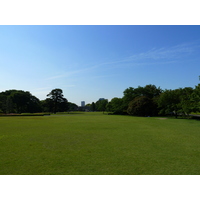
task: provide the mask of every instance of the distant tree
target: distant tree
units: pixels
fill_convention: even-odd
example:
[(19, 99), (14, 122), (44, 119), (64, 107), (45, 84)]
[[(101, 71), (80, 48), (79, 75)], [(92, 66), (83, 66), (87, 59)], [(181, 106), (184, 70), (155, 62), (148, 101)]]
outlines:
[(199, 83), (196, 87), (195, 85), (195, 88), (191, 96), (191, 100), (195, 103), (193, 105), (194, 107), (194, 112), (200, 112), (200, 85)]
[(154, 85), (148, 84), (150, 85), (146, 85), (143, 89), (142, 97), (143, 96), (145, 96), (151, 99), (152, 99), (159, 96), (163, 91), (159, 86), (158, 88)]
[(189, 118), (189, 114), (192, 112), (195, 112), (196, 110), (195, 106), (196, 104), (196, 103), (192, 97), (194, 92), (193, 88), (189, 87), (184, 87), (186, 88), (181, 89), (183, 88), (178, 89), (180, 90), (179, 92), (180, 98), (179, 109), (179, 113), (181, 113), (188, 116)]
[(77, 111), (78, 109), (78, 105), (77, 105), (74, 103), (68, 102), (68, 107), (69, 109), (67, 110), (72, 111)]
[(137, 97), (137, 95), (134, 88), (132, 87), (128, 87), (130, 88), (125, 89), (123, 93), (124, 95), (122, 99), (123, 99), (123, 109), (126, 110), (127, 109), (130, 102), (136, 97)]
[(175, 116), (177, 118), (179, 110), (180, 110), (180, 105), (181, 101), (180, 90), (178, 89), (174, 90), (166, 90), (161, 94), (159, 99), (158, 101), (158, 105), (160, 110), (160, 114), (166, 114), (173, 113)]
[(106, 105), (108, 104), (108, 100), (106, 99), (101, 99), (97, 101), (95, 105), (96, 105), (96, 110), (99, 111), (103, 111), (103, 114), (106, 109)]
[(134, 100), (132, 100), (129, 104), (129, 106), (127, 110), (127, 111), (129, 115), (144, 116), (151, 116), (153, 113), (153, 104), (152, 100), (148, 97), (144, 96), (141, 96), (134, 98)]
[(167, 90), (162, 93), (158, 101), (158, 104), (160, 109), (160, 113), (163, 114), (173, 113), (177, 119), (178, 114), (179, 115), (187, 115), (189, 118), (190, 113), (192, 112), (196, 112), (199, 110), (198, 107), (200, 100), (200, 96), (198, 96), (198, 88), (197, 90), (190, 87), (184, 87), (186, 88), (181, 88), (173, 90)]
[(12, 100), (10, 96), (9, 95), (6, 99), (6, 107), (5, 105), (6, 109), (6, 113), (10, 113), (14, 112), (14, 105)]
[(51, 91), (47, 96), (49, 96), (51, 101), (53, 102), (53, 112), (56, 113), (58, 111), (60, 111), (59, 106), (60, 106), (66, 103), (67, 102), (67, 98), (66, 100), (63, 95), (63, 91), (60, 89), (55, 89)]
[(59, 112), (64, 112), (69, 110), (69, 106), (68, 102), (66, 98), (63, 98), (61, 102), (59, 104), (58, 102), (57, 109)]
[(93, 102), (92, 101), (91, 107), (91, 111), (95, 111), (96, 109), (95, 103)]
[(112, 99), (107, 105), (107, 110), (113, 112), (115, 114), (123, 114), (123, 100), (120, 98), (115, 97), (115, 98)]
[(128, 107), (130, 102), (134, 100), (137, 97), (144, 96), (149, 98), (152, 99), (156, 100), (157, 97), (163, 92), (161, 88), (159, 86), (158, 88), (154, 85), (149, 84), (144, 87), (138, 86), (138, 88), (135, 88), (131, 87), (127, 88), (124, 92), (124, 95), (122, 99), (123, 99), (123, 109), (125, 109), (125, 111)]
[(84, 110), (87, 111), (91, 111), (91, 106), (93, 105), (89, 103), (85, 105)]
[(39, 99), (38, 99), (29, 92), (27, 90), (26, 92), (21, 90), (10, 90), (0, 93), (0, 106), (4, 113), (17, 112), (17, 113), (28, 112), (40, 112), (41, 110), (41, 105)]
[(1, 94), (0, 92), (0, 109), (2, 113), (6, 113), (6, 103), (7, 97), (4, 93), (3, 91)]
[(46, 99), (41, 101), (42, 108), (43, 112), (53, 112), (54, 110), (54, 103), (52, 99), (48, 98), (46, 98)]

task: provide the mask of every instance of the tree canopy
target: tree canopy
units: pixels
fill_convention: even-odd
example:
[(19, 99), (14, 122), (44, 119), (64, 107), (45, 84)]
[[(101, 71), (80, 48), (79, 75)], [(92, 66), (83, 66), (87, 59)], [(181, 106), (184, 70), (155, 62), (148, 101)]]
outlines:
[[(139, 86), (136, 88), (130, 87), (124, 90), (122, 98), (113, 97), (109, 102), (107, 99), (100, 99), (94, 103), (94, 102), (87, 104), (87, 109), (83, 109), (81, 110), (100, 111), (106, 111), (111, 112), (114, 114), (126, 114), (140, 116), (154, 116), (159, 114), (164, 115), (169, 114), (173, 114), (176, 118), (180, 115), (184, 115), (189, 116), (193, 112), (200, 112), (200, 84), (194, 88), (188, 87), (171, 90), (163, 90), (159, 87), (150, 84), (143, 87)], [(78, 110), (78, 106), (75, 104), (70, 102), (64, 97), (62, 89), (57, 88), (50, 91), (45, 100), (40, 100), (27, 91), (17, 90), (7, 90), (0, 93), (0, 113), (20, 113), (27, 112), (31, 113), (38, 112), (62, 112)]]
[(63, 91), (60, 89), (54, 89), (48, 94), (46, 95), (50, 97), (49, 100), (46, 101), (49, 101), (49, 104), (53, 112), (55, 113), (59, 111), (63, 110), (67, 111), (68, 110), (68, 106), (67, 102), (68, 102), (66, 98), (64, 98)]
[(5, 113), (9, 113), (16, 112), (14, 113), (31, 112), (41, 112), (42, 108), (41, 109), (40, 101), (37, 97), (33, 96), (30, 92), (26, 91), (27, 92), (20, 90), (7, 90), (9, 91), (1, 92), (0, 95), (0, 109)]

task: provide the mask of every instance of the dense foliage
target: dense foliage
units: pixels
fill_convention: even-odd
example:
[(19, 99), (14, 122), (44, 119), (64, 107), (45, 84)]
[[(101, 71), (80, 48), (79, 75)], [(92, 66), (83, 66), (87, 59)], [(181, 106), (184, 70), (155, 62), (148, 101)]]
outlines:
[(200, 84), (194, 88), (188, 87), (171, 90), (162, 90), (159, 86), (158, 88), (154, 85), (149, 84), (143, 87), (139, 86), (136, 88), (130, 87), (124, 90), (122, 99), (115, 97), (109, 101), (106, 99), (99, 99), (98, 101), (88, 104), (84, 107), (79, 107), (75, 104), (70, 102), (65, 98), (61, 89), (55, 89), (50, 92), (45, 100), (40, 101), (37, 97), (33, 96), (30, 92), (18, 90), (10, 90), (0, 93), (0, 113), (22, 113), (51, 112), (55, 113), (57, 112), (76, 111), (74, 110), (87, 111), (106, 111), (111, 112), (114, 114), (126, 114), (138, 116), (155, 116), (160, 114), (163, 115), (170, 114), (176, 117), (180, 115), (184, 115), (188, 116), (193, 112), (200, 112)]
[[(154, 85), (149, 84), (144, 87), (139, 86), (136, 88), (130, 87), (124, 90), (123, 94), (124, 94), (122, 98), (118, 98), (116, 97), (106, 104), (106, 110), (115, 114), (126, 114), (138, 116), (155, 116), (160, 114), (164, 115), (168, 114), (173, 115), (176, 117), (179, 115), (184, 115), (188, 116), (193, 112), (200, 112), (200, 84), (194, 88), (188, 87), (171, 90), (162, 90), (159, 86), (158, 88)], [(97, 101), (95, 105), (91, 106), (94, 108), (97, 106), (96, 110), (99, 111), (103, 109), (98, 109), (100, 101)]]
[(31, 92), (27, 92), (19, 90), (10, 90), (0, 93), (0, 111), (4, 113), (12, 113), (35, 112), (41, 112), (42, 110), (41, 104), (39, 99), (34, 96), (29, 93)]
[(19, 90), (10, 90), (3, 92), (0, 93), (0, 113), (6, 113), (4, 114), (11, 113), (27, 113), (48, 112), (54, 112), (54, 113), (58, 112), (62, 112), (72, 110), (77, 110), (77, 105), (70, 102), (68, 102), (66, 98), (65, 99), (62, 93), (63, 93), (61, 89), (54, 89), (46, 96), (50, 97), (44, 100), (40, 101), (37, 97), (33, 96), (30, 92)]

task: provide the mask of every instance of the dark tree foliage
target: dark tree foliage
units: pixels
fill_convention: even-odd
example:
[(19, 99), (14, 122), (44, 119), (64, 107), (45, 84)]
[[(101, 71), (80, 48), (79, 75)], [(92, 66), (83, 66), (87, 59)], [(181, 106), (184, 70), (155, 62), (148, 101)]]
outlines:
[(199, 83), (196, 87), (195, 85), (195, 88), (191, 96), (191, 101), (193, 102), (193, 106), (194, 112), (200, 112), (200, 85)]
[[(181, 88), (173, 90), (166, 90), (164, 91), (154, 85), (149, 84), (143, 87), (139, 86), (136, 88), (130, 87), (124, 90), (124, 94), (123, 98), (113, 98), (109, 103), (107, 99), (99, 99), (96, 103), (88, 104), (88, 110), (95, 111), (104, 111), (106, 110), (114, 113), (115, 114), (124, 114), (125, 112), (131, 115), (144, 116), (154, 116), (158, 114), (168, 114), (173, 113), (176, 117), (180, 115), (185, 115), (189, 116), (193, 112), (200, 112), (200, 84), (194, 87), (194, 89), (190, 87)], [(55, 112), (73, 111), (78, 110), (78, 106), (75, 104), (67, 101), (67, 100), (63, 95), (63, 91), (60, 89), (54, 89), (46, 96), (50, 97), (41, 101), (37, 98), (27, 91), (17, 90), (9, 90), (0, 93), (0, 113), (24, 113), (45, 112)]]
[(160, 97), (158, 101), (158, 105), (160, 109), (160, 114), (168, 114), (173, 113), (177, 118), (179, 108), (180, 100), (181, 102), (180, 97), (180, 92), (177, 88), (177, 90), (165, 90), (160, 96)]
[(96, 109), (95, 103), (93, 102), (92, 101), (91, 107), (91, 111), (95, 111)]
[(104, 100), (98, 100), (95, 105), (97, 111), (103, 111), (103, 113), (106, 109), (106, 105), (108, 104), (108, 100), (106, 99), (102, 99)]
[(50, 111), (55, 113), (59, 111), (59, 112), (68, 111), (68, 102), (66, 98), (64, 98), (63, 93), (64, 92), (60, 89), (55, 89), (51, 91), (47, 96), (51, 97), (48, 99), (46, 99), (48, 106), (49, 104), (49, 109)]
[[(158, 88), (154, 85), (149, 84), (151, 85), (147, 85), (144, 87), (138, 86), (138, 88), (134, 88), (130, 87), (128, 88), (124, 91), (124, 95), (122, 99), (123, 100), (122, 105), (123, 103), (123, 110), (127, 110), (127, 113), (132, 115), (136, 115), (140, 116), (145, 115), (157, 115), (158, 113), (157, 103), (159, 96), (162, 92), (161, 88), (159, 86)], [(145, 106), (148, 100), (150, 101), (149, 104), (149, 105), (151, 109), (151, 113), (149, 110), (147, 113)], [(136, 107), (134, 110), (133, 105), (136, 105), (137, 103), (137, 110)], [(140, 97), (145, 97), (143, 98), (138, 98)], [(131, 101), (131, 105), (130, 103)]]
[(78, 105), (77, 105), (74, 103), (68, 102), (68, 110), (71, 111), (77, 111), (78, 109)]
[(27, 91), (26, 92), (21, 90), (10, 90), (0, 93), (0, 109), (1, 109), (3, 113), (23, 113), (27, 112), (31, 113), (36, 112), (41, 112), (42, 109), (41, 106), (40, 100)]
[(127, 88), (124, 92), (124, 95), (122, 99), (123, 99), (123, 108), (125, 111), (128, 107), (130, 102), (136, 98), (137, 97), (144, 96), (149, 98), (152, 99), (154, 98), (154, 102), (156, 100), (158, 96), (162, 93), (162, 90), (159, 86), (158, 88), (154, 85), (149, 84), (151, 85), (147, 85), (144, 87), (138, 86), (138, 88), (135, 88), (131, 87)]
[(120, 98), (114, 97), (116, 98), (114, 98), (108, 103), (106, 107), (107, 111), (113, 112), (113, 114), (124, 114), (123, 109), (123, 100)]
[(160, 114), (170, 114), (170, 113), (174, 114), (177, 119), (178, 115), (185, 115), (190, 116), (188, 115), (192, 112), (198, 112), (200, 111), (199, 107), (200, 97), (198, 94), (198, 86), (194, 89), (190, 87), (181, 88), (173, 90), (165, 90), (160, 96), (158, 103), (160, 111)]
[(42, 105), (43, 112), (53, 112), (54, 105), (53, 101), (49, 98), (45, 98), (47, 99), (41, 101), (41, 105)]
[(128, 107), (127, 111), (129, 115), (144, 116), (151, 116), (155, 113), (152, 112), (156, 112), (154, 110), (154, 104), (152, 100), (148, 97), (144, 96), (139, 96), (141, 97), (137, 97), (129, 103), (129, 107)]

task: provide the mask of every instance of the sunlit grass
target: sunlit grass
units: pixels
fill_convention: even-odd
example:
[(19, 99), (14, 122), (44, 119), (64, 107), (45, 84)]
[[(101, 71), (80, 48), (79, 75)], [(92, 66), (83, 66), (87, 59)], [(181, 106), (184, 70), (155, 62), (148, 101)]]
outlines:
[(0, 174), (200, 174), (200, 122), (195, 120), (179, 119), (148, 118), (124, 116), (104, 115), (101, 113), (85, 113), (81, 114), (72, 114), (35, 117), (0, 117)]

